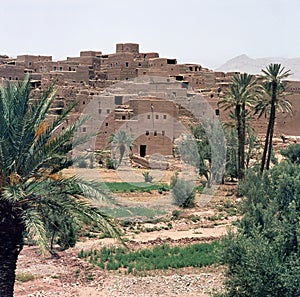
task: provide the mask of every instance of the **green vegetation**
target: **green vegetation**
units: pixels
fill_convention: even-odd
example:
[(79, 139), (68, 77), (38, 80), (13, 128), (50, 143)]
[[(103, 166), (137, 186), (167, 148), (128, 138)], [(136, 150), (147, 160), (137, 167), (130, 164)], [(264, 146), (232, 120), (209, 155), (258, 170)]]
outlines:
[(221, 296), (232, 297), (246, 296), (252, 297), (269, 296), (288, 297), (299, 296), (300, 280), (300, 252), (299, 245), (300, 223), (300, 202), (299, 198), (300, 168), (298, 164), (284, 161), (265, 172), (263, 176), (253, 171), (248, 172), (246, 179), (240, 186), (241, 193), (245, 195), (246, 199), (243, 205), (244, 215), (241, 221), (237, 223), (238, 231), (230, 234), (224, 238), (223, 262), (228, 265), (226, 285), (226, 292)]
[(86, 259), (91, 263), (98, 266), (103, 269), (112, 270), (120, 270), (124, 269), (127, 273), (132, 273), (157, 269), (163, 269), (189, 267), (201, 267), (219, 263), (219, 252), (221, 247), (219, 241), (215, 241), (211, 243), (194, 244), (182, 247), (171, 247), (168, 245), (157, 246), (152, 249), (143, 249), (130, 252), (123, 248), (114, 247), (110, 248), (104, 247), (100, 250), (94, 250), (86, 251), (82, 250), (78, 253), (78, 257)]
[(174, 200), (174, 204), (180, 207), (190, 207), (194, 205), (195, 195), (195, 188), (193, 183), (191, 182), (178, 177), (178, 174), (176, 174), (172, 177), (171, 181), (171, 185), (173, 198)]
[(22, 273), (16, 273), (16, 281), (23, 282), (27, 282), (35, 279), (34, 275), (30, 273), (20, 272)]
[(295, 143), (290, 145), (285, 149), (281, 150), (280, 153), (291, 162), (296, 164), (300, 164), (300, 144)]
[[(15, 269), (18, 256), (24, 244), (25, 236), (46, 251), (50, 249), (53, 232), (56, 227), (60, 229), (60, 238), (64, 247), (72, 245), (76, 239), (68, 232), (75, 226), (88, 225), (92, 222), (97, 231), (106, 231), (114, 237), (120, 238), (120, 231), (116, 228), (111, 220), (96, 207), (91, 204), (92, 199), (105, 199), (110, 200), (107, 194), (98, 183), (83, 180), (76, 177), (64, 177), (61, 171), (71, 166), (70, 153), (73, 148), (87, 141), (91, 136), (86, 136), (74, 138), (74, 133), (88, 118), (84, 118), (63, 130), (59, 130), (72, 109), (76, 106), (76, 102), (69, 104), (67, 108), (55, 117), (48, 117), (52, 104), (56, 97), (56, 93), (51, 85), (35, 100), (31, 100), (31, 82), (29, 78), (17, 83), (9, 82), (0, 88), (0, 219), (1, 240), (0, 245), (0, 296), (12, 297), (15, 278)], [(61, 217), (60, 226), (55, 226), (58, 217)]]
[(123, 219), (128, 218), (138, 218), (136, 217), (148, 219), (152, 218), (166, 214), (166, 212), (160, 209), (156, 209), (143, 207), (127, 207), (123, 206), (125, 207), (116, 207), (112, 208), (106, 207), (102, 209), (103, 212), (111, 217)]
[(144, 181), (148, 183), (151, 183), (153, 180), (153, 176), (150, 175), (150, 172), (147, 171), (142, 173), (144, 177)]
[(291, 103), (285, 98), (287, 94), (286, 95), (285, 88), (286, 84), (283, 80), (287, 78), (291, 75), (290, 70), (286, 71), (284, 67), (281, 66), (281, 64), (270, 64), (262, 71), (264, 75), (262, 76), (263, 80), (263, 84), (265, 95), (257, 104), (255, 108), (257, 113), (259, 113), (259, 116), (266, 115), (268, 116), (268, 125), (265, 140), (263, 153), (261, 163), (260, 172), (263, 173), (264, 169), (269, 170), (272, 158), (273, 152), (273, 137), (275, 124), (276, 112), (278, 110), (287, 112), (292, 113)]
[(237, 161), (237, 174), (239, 179), (243, 179), (244, 175), (245, 167), (245, 154), (246, 132), (246, 119), (250, 112), (250, 108), (253, 107), (261, 95), (260, 87), (257, 85), (255, 77), (246, 73), (238, 74), (233, 77), (232, 82), (228, 90), (225, 95), (224, 99), (219, 102), (219, 105), (225, 110), (231, 109), (232, 117), (236, 122), (238, 148)]
[(136, 182), (132, 183), (122, 182), (106, 182), (105, 184), (109, 189), (111, 191), (115, 193), (134, 192), (150, 192), (156, 190), (161, 192), (165, 192), (170, 190), (170, 189), (169, 185), (164, 183), (160, 184), (150, 184), (146, 182)]
[(113, 165), (115, 166), (114, 169), (118, 168), (121, 164), (124, 157), (126, 151), (130, 151), (133, 144), (133, 137), (129, 135), (128, 136), (124, 130), (120, 130), (115, 133), (116, 134), (111, 134), (109, 138), (109, 144), (111, 144), (112, 152)]

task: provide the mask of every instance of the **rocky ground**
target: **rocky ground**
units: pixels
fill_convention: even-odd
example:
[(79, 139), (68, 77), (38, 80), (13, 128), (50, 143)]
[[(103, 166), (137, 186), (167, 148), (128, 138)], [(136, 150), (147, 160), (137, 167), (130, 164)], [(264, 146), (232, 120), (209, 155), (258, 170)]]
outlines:
[[(136, 275), (105, 271), (91, 265), (87, 262), (78, 258), (77, 254), (81, 249), (100, 248), (105, 245), (117, 244), (111, 239), (95, 239), (83, 238), (74, 248), (58, 253), (58, 257), (54, 258), (41, 255), (36, 247), (25, 246), (20, 255), (17, 265), (17, 274), (22, 281), (17, 281), (15, 287), (15, 297), (60, 296), (72, 297), (79, 296), (110, 296), (114, 297), (139, 296), (193, 296), (208, 297), (211, 292), (221, 290), (223, 277), (223, 267), (188, 268), (164, 271), (152, 271), (142, 275)], [(169, 217), (172, 222), (172, 227), (168, 230), (163, 230), (148, 232), (144, 232), (143, 228), (159, 227), (167, 222), (138, 224), (139, 232), (133, 232), (132, 228), (126, 230), (127, 243), (130, 249), (142, 248), (164, 243), (168, 243), (172, 245), (183, 245), (196, 242), (207, 241), (220, 238), (231, 224), (238, 216), (229, 212), (229, 205), (232, 209), (231, 201), (236, 201), (234, 185), (226, 185), (219, 189), (208, 204), (189, 209), (183, 213), (176, 219)], [(144, 193), (140, 198), (133, 199), (133, 195), (125, 194), (123, 198), (128, 200), (127, 203), (150, 201), (158, 193), (149, 193), (147, 198)], [(31, 276), (32, 280), (24, 281), (27, 276)]]

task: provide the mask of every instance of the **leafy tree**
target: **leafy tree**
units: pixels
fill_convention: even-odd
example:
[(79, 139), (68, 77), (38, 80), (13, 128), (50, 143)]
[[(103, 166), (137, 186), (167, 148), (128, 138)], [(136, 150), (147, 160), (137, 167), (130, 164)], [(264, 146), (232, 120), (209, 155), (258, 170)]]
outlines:
[(263, 173), (265, 169), (269, 170), (272, 156), (272, 145), (276, 115), (276, 110), (286, 111), (291, 112), (292, 110), (291, 105), (289, 101), (285, 99), (285, 83), (282, 81), (291, 75), (290, 70), (285, 71), (285, 68), (280, 65), (282, 64), (271, 64), (261, 71), (265, 74), (262, 76), (263, 80), (263, 85), (265, 92), (265, 98), (261, 99), (255, 107), (256, 111), (260, 116), (267, 113), (269, 118), (264, 147), (261, 164), (260, 172)]
[(208, 120), (198, 125), (194, 126), (190, 126), (197, 148), (193, 152), (192, 157), (194, 161), (196, 157), (197, 158), (194, 162), (198, 168), (200, 176), (204, 176), (207, 180), (207, 187), (211, 187), (211, 183), (218, 183), (222, 181), (223, 177), (226, 160), (226, 152), (225, 139), (222, 126), (217, 125), (213, 120)]
[(113, 155), (114, 156), (117, 154), (119, 154), (119, 158), (116, 168), (121, 164), (126, 150), (131, 150), (131, 148), (133, 144), (133, 139), (131, 136), (127, 135), (125, 131), (123, 130), (118, 130), (117, 133), (110, 135), (109, 139), (109, 143), (110, 143), (112, 147)]
[(244, 216), (237, 225), (237, 231), (229, 233), (224, 240), (223, 260), (228, 266), (226, 284), (226, 290), (222, 296), (230, 297), (247, 296), (252, 297), (267, 296), (294, 297), (299, 296), (300, 280), (300, 252), (299, 245), (300, 223), (300, 206), (299, 193), (300, 169), (299, 165), (288, 162), (281, 162), (262, 176), (252, 171), (248, 173), (246, 179), (240, 186), (240, 190), (246, 197), (244, 205)]
[(282, 155), (292, 162), (292, 163), (299, 164), (300, 164), (300, 144), (292, 144), (287, 147), (287, 148), (280, 151), (281, 155)]
[(59, 128), (76, 103), (71, 104), (59, 115), (52, 120), (48, 117), (50, 108), (55, 98), (56, 92), (53, 92), (53, 85), (46, 89), (39, 100), (30, 100), (31, 83), (29, 77), (22, 82), (10, 83), (0, 89), (0, 219), (0, 232), (1, 236), (0, 247), (0, 296), (12, 297), (15, 278), (15, 269), (18, 256), (23, 247), (25, 234), (45, 251), (49, 249), (49, 232), (48, 228), (56, 214), (66, 218), (70, 218), (71, 223), (77, 226), (83, 222), (93, 221), (97, 226), (99, 230), (105, 230), (115, 237), (119, 237), (119, 232), (108, 217), (101, 213), (99, 209), (91, 205), (89, 199), (105, 198), (106, 194), (96, 182), (88, 182), (75, 177), (66, 178), (59, 173), (72, 164), (67, 156), (73, 147), (86, 141), (86, 137), (73, 139), (74, 131), (82, 124), (83, 120), (75, 123), (58, 133)]
[(237, 141), (236, 132), (234, 129), (230, 129), (230, 131), (226, 134), (227, 154), (225, 172), (225, 177), (229, 178), (232, 180), (238, 177), (237, 158)]
[(245, 163), (245, 152), (246, 130), (246, 119), (248, 112), (248, 108), (253, 108), (257, 100), (261, 93), (255, 79), (253, 75), (245, 74), (238, 74), (233, 77), (232, 83), (229, 88), (229, 92), (225, 93), (224, 99), (219, 102), (219, 106), (225, 110), (233, 110), (235, 115), (236, 125), (238, 140), (238, 179), (244, 179)]

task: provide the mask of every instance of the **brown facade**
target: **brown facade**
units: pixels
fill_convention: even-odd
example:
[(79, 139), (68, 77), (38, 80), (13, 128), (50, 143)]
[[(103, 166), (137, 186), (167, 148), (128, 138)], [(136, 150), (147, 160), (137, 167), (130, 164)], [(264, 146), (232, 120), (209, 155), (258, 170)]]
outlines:
[[(157, 52), (140, 53), (138, 43), (118, 43), (114, 54), (104, 54), (100, 51), (81, 51), (79, 57), (69, 57), (65, 60), (59, 61), (53, 61), (52, 56), (30, 55), (21, 55), (14, 59), (4, 55), (0, 56), (0, 77), (2, 81), (9, 80), (22, 80), (28, 72), (34, 80), (33, 88), (41, 88), (54, 78), (59, 78), (58, 84), (62, 89), (59, 100), (69, 102), (79, 99), (79, 103), (75, 111), (79, 112), (102, 90), (117, 82), (144, 76), (153, 76), (173, 79), (203, 95), (218, 115), (222, 122), (229, 121), (228, 113), (218, 109), (217, 104), (225, 90), (230, 84), (233, 76), (236, 72), (225, 73), (221, 72), (215, 72), (205, 68), (198, 64), (178, 64), (175, 58), (161, 58)], [(293, 117), (279, 112), (276, 119), (276, 135), (284, 134), (291, 135), (300, 135), (300, 82), (288, 82), (288, 91), (292, 94), (288, 97), (293, 106)], [(254, 126), (259, 134), (264, 135), (266, 127), (266, 120), (262, 118), (253, 122)], [(116, 117), (113, 122), (122, 121), (124, 116), (121, 112), (116, 111)], [(114, 131), (119, 128), (112, 123), (109, 127)], [(115, 109), (117, 105), (112, 98), (113, 106), (109, 109)], [(133, 111), (134, 115), (142, 113)], [(129, 120), (127, 114), (124, 119)], [(160, 137), (158, 131), (156, 138)], [(176, 90), (180, 93), (184, 90)]]
[(115, 96), (110, 102), (107, 100), (105, 107), (102, 100), (100, 106), (103, 108), (98, 112), (104, 113), (99, 136), (96, 141), (96, 149), (102, 150), (108, 148), (108, 140), (110, 135), (114, 134), (119, 130), (125, 130), (134, 140), (133, 153), (138, 154), (143, 157), (155, 154), (168, 155), (172, 155), (173, 149), (173, 142), (175, 138), (179, 136), (180, 131), (176, 129), (176, 121), (178, 121), (178, 107), (172, 101), (156, 98), (142, 98), (132, 99), (120, 105), (115, 104), (119, 96)]

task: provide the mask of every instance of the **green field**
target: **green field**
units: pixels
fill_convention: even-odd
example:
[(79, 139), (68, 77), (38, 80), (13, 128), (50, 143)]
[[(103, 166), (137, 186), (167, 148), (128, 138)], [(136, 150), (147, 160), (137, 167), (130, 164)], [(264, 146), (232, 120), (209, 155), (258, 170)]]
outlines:
[(135, 218), (137, 217), (149, 219), (155, 218), (155, 217), (164, 215), (168, 212), (158, 209), (142, 207), (127, 207), (123, 206), (125, 207), (118, 207), (112, 208), (106, 207), (102, 209), (103, 212), (111, 217), (124, 219), (127, 218)]
[(92, 264), (96, 265), (103, 269), (110, 270), (116, 270), (125, 269), (126, 273), (132, 273), (159, 269), (163, 270), (171, 268), (194, 267), (201, 267), (219, 263), (219, 255), (221, 246), (218, 241), (214, 241), (209, 243), (194, 244), (182, 247), (171, 247), (168, 245), (156, 246), (152, 249), (143, 249), (131, 252), (124, 248), (116, 247), (112, 247), (110, 248), (104, 247), (100, 250), (92, 250), (86, 251), (82, 250), (78, 253), (78, 257), (88, 260)]
[(134, 192), (150, 192), (154, 190), (160, 191), (162, 192), (169, 191), (170, 189), (169, 185), (165, 183), (157, 184), (153, 184), (142, 182), (129, 183), (125, 182), (106, 182), (105, 184), (109, 189), (111, 191), (115, 193)]

